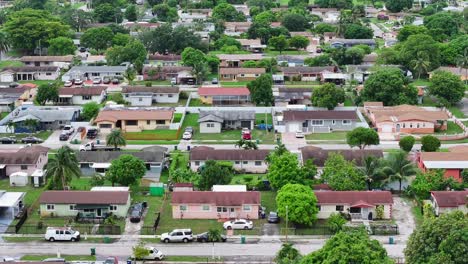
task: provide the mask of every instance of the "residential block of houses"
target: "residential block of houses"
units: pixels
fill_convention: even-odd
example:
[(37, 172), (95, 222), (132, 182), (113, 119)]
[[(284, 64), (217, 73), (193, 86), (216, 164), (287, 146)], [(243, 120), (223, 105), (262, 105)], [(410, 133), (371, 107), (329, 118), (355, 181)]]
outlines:
[(253, 129), (255, 121), (255, 111), (250, 111), (246, 110), (240, 111), (231, 111), (227, 110), (225, 111), (200, 111), (198, 121), (200, 129), (200, 133), (221, 133), (221, 130), (226, 129), (240, 129), (244, 128)]
[(242, 67), (243, 63), (247, 61), (259, 61), (264, 58), (262, 54), (220, 54), (216, 56), (220, 59), (220, 63), (219, 67), (238, 68)]
[(264, 68), (220, 68), (219, 71), (219, 79), (222, 81), (250, 81), (254, 80), (259, 77), (266, 72)]
[(116, 78), (123, 77), (123, 73), (127, 70), (127, 66), (73, 66), (69, 71), (62, 75), (61, 79), (63, 82), (68, 81), (75, 79), (87, 80), (91, 80), (96, 77), (105, 78), (103, 77)]
[(355, 111), (341, 110), (288, 110), (283, 112), (283, 116), (282, 121), (284, 125), (284, 132), (294, 132), (301, 131), (307, 133), (319, 133), (337, 131), (349, 131), (355, 128), (361, 120)]
[(112, 108), (107, 108), (100, 111), (94, 122), (100, 129), (101, 133), (110, 133), (112, 129), (120, 129), (124, 132), (140, 132), (144, 130), (151, 130), (164, 128), (168, 129), (173, 117), (174, 110), (170, 109), (154, 109), (150, 108), (146, 109)]
[(72, 63), (73, 59), (73, 55), (68, 55), (64, 56), (24, 56), (20, 58), (20, 61), (24, 63), (27, 66), (56, 66), (60, 68), (66, 68)]
[(447, 213), (456, 210), (458, 210), (466, 214), (468, 213), (467, 200), (468, 202), (468, 189), (463, 191), (431, 191), (431, 195), (430, 200), (432, 205), (434, 209), (435, 215), (438, 216), (443, 213)]
[(345, 160), (355, 162), (356, 166), (361, 167), (363, 164), (363, 159), (369, 156), (375, 157), (376, 159), (383, 158), (383, 151), (379, 149), (323, 149), (318, 147), (312, 146), (306, 146), (301, 148), (300, 149), (301, 153), (302, 163), (305, 164), (307, 160), (312, 160), (315, 166), (320, 170), (324, 167), (326, 161), (332, 153), (336, 153), (342, 155)]
[(167, 66), (163, 67), (159, 66), (145, 66), (143, 69), (144, 80), (175, 80), (177, 85), (178, 84), (195, 83), (196, 79), (192, 74), (192, 67), (180, 66)]
[(36, 90), (36, 85), (21, 85), (15, 88), (0, 88), (0, 108), (1, 112), (10, 112), (25, 102), (33, 101), (36, 94), (37, 88)]
[(133, 106), (150, 106), (154, 104), (161, 103), (177, 103), (179, 100), (179, 87), (173, 86), (164, 87), (160, 86), (151, 87), (141, 86), (122, 86), (122, 94), (125, 100)]
[(252, 52), (257, 53), (261, 53), (267, 46), (263, 44), (261, 44), (261, 40), (259, 39), (239, 39), (237, 40), (241, 43), (242, 49)]
[(250, 91), (246, 87), (234, 88), (229, 88), (207, 87), (199, 87), (198, 90), (199, 97), (201, 102), (205, 104), (218, 105), (218, 106), (229, 105), (239, 105), (250, 104), (251, 100), (250, 95)]
[(333, 66), (307, 67), (309, 66), (297, 66), (293, 67), (280, 67), (280, 71), (283, 73), (285, 80), (293, 80), (293, 78), (300, 78), (301, 81), (315, 81), (319, 79), (321, 75), (321, 73), (325, 71), (330, 72), (336, 72), (336, 68)]

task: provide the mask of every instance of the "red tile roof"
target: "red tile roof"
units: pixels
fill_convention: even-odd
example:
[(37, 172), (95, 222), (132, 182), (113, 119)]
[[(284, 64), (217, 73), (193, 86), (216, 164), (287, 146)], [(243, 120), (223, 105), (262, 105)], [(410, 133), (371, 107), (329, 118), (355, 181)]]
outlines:
[(172, 193), (172, 200), (171, 204), (213, 204), (219, 206), (239, 206), (245, 204), (256, 205), (260, 205), (260, 192), (256, 191), (240, 192), (222, 192), (200, 191), (193, 191), (189, 192), (176, 192)]
[(200, 87), (198, 90), (199, 95), (202, 96), (206, 96), (227, 95), (250, 95), (250, 91), (245, 87), (231, 88), (226, 88), (206, 87)]
[(39, 202), (42, 204), (48, 204), (46, 203), (55, 204), (126, 204), (128, 200), (129, 196), (129, 191), (45, 191), (40, 195)]
[(350, 204), (348, 205), (361, 204), (375, 205), (384, 204), (393, 204), (393, 199), (391, 193), (388, 191), (314, 191), (315, 194), (318, 200), (318, 204)]
[(437, 203), (439, 207), (457, 207), (460, 205), (465, 205), (467, 202), (468, 191), (432, 191), (431, 193)]

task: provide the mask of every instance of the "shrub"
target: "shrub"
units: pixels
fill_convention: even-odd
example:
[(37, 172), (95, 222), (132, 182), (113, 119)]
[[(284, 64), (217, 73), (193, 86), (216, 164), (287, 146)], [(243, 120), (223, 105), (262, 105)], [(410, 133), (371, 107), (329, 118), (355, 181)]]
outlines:
[(376, 219), (383, 219), (384, 215), (384, 206), (382, 205), (378, 205), (376, 208)]
[(152, 86), (152, 82), (151, 81), (147, 81), (146, 83), (145, 81), (145, 86), (147, 87), (151, 87)]
[(245, 175), (243, 178), (245, 183), (247, 183), (247, 184), (251, 182), (253, 180), (253, 176), (249, 175)]
[(188, 95), (187, 92), (183, 91), (181, 93), (180, 91), (179, 98), (180, 99), (188, 99)]
[(431, 135), (426, 135), (421, 138), (421, 143), (422, 145), (421, 150), (427, 152), (434, 152), (438, 150), (440, 148), (441, 144), (440, 140), (437, 138)]
[(412, 136), (405, 136), (400, 140), (399, 145), (401, 149), (407, 152), (411, 151), (411, 150), (413, 147), (415, 142), (415, 138)]
[(424, 219), (433, 218), (435, 216), (434, 211), (434, 210), (431, 204), (427, 203), (423, 205), (423, 213)]
[(346, 220), (341, 214), (337, 213), (332, 213), (328, 219), (327, 222), (327, 226), (333, 233), (337, 233), (337, 232), (342, 230), (344, 223), (345, 225), (347, 221)]

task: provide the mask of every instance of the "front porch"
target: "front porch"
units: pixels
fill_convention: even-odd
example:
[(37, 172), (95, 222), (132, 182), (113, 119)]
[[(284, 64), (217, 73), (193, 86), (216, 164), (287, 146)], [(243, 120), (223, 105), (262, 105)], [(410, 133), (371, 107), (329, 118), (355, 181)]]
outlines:
[(371, 221), (375, 218), (374, 211), (374, 206), (370, 204), (363, 202), (358, 202), (358, 203), (351, 205), (349, 209), (349, 213), (351, 217), (351, 221)]

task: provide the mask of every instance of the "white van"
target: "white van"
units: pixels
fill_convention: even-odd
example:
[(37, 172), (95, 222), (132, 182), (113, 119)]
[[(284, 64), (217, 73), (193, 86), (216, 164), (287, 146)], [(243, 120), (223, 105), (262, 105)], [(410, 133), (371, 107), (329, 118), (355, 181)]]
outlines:
[(80, 240), (80, 233), (77, 231), (73, 230), (70, 228), (62, 228), (48, 227), (46, 231), (45, 238), (45, 240), (52, 241), (50, 242), (59, 241), (70, 241), (74, 242)]

